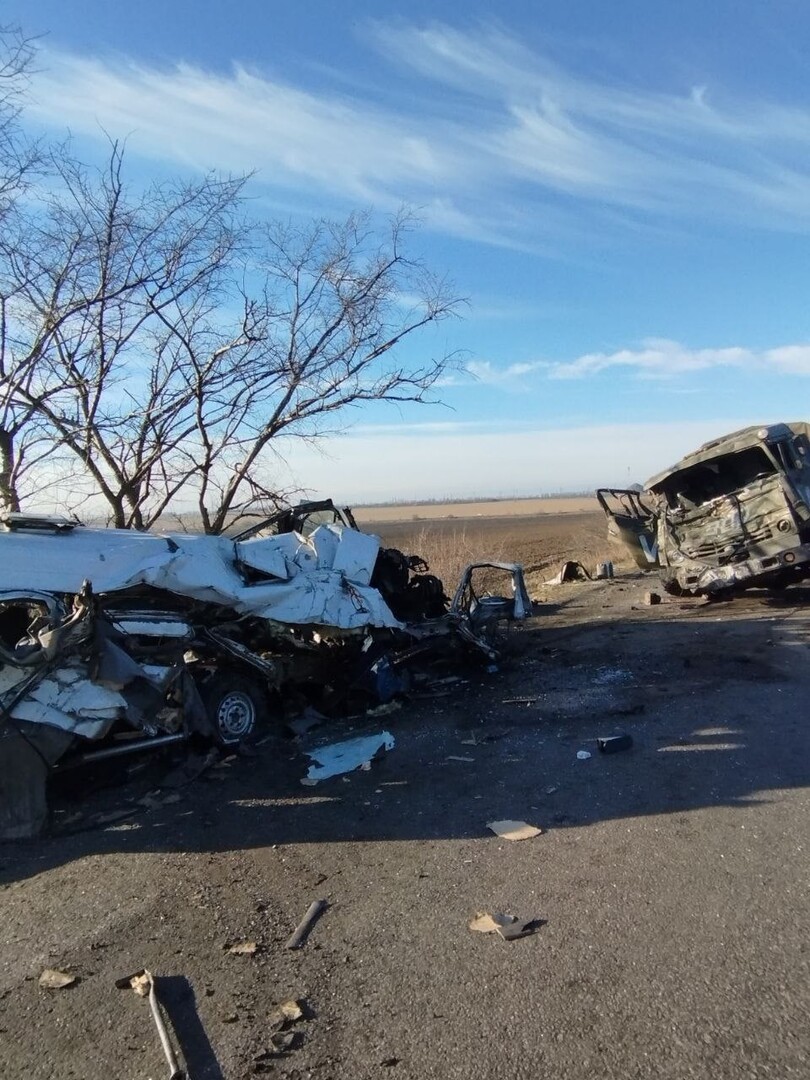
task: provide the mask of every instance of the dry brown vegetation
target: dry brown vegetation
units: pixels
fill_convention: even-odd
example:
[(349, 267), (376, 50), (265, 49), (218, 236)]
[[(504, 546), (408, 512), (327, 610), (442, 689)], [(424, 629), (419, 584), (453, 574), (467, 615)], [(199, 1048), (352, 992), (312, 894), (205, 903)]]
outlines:
[(580, 560), (591, 572), (597, 563), (609, 558), (617, 562), (617, 553), (608, 545), (604, 514), (592, 512), (540, 513), (529, 516), (474, 517), (412, 521), (363, 521), (363, 530), (377, 533), (385, 543), (409, 553), (422, 555), (436, 574), (444, 581), (447, 589), (453, 589), (463, 568), (470, 562), (485, 560), (518, 562), (524, 566), (530, 591), (535, 590), (568, 559)]
[(441, 520), (465, 521), (469, 519), (571, 514), (578, 514), (598, 511), (598, 505), (594, 496), (588, 495), (547, 497), (459, 502), (435, 502), (378, 506), (363, 506), (355, 508), (355, 517), (360, 524), (372, 523), (376, 524)]

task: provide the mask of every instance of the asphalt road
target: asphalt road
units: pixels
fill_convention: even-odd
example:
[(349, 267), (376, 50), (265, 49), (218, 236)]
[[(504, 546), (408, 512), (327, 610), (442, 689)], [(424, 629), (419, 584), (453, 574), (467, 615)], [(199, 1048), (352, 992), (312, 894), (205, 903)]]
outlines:
[[(155, 1078), (168, 1076), (145, 1000), (114, 987), (114, 979), (145, 966), (155, 972), (191, 1077), (440, 1078), (804, 1078), (809, 1075), (808, 845), (810, 601), (803, 593), (723, 604), (640, 606), (646, 582), (562, 586), (532, 625), (513, 634), (514, 658), (504, 669), (360, 726), (394, 733), (397, 746), (368, 771), (302, 788), (306, 762), (293, 742), (271, 739), (254, 758), (234, 759), (179, 791), (180, 799), (101, 827), (86, 815), (132, 807), (164, 766), (156, 761), (123, 786), (57, 798), (57, 822), (82, 809), (75, 833), (1, 848), (0, 1074), (5, 1078)], [(543, 921), (534, 934), (511, 943), (467, 929), (476, 911), (500, 911)], [(293, 996), (306, 1004), (288, 1051), (274, 1055), (269, 1016), (275, 1004)], [(313, 899), (330, 902), (301, 951), (286, 951), (283, 944)], [(486, 831), (487, 821), (520, 818), (544, 829), (536, 838), (513, 844)], [(633, 734), (633, 750), (610, 756), (597, 753), (595, 737), (620, 731)], [(36, 981), (45, 966), (71, 971), (79, 981), (67, 990), (42, 990)], [(255, 955), (232, 955), (229, 945), (255, 940)]]

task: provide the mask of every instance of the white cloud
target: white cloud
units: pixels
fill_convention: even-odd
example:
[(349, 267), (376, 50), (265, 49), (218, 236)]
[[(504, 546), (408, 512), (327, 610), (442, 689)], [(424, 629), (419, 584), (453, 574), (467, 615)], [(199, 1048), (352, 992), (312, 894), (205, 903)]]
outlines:
[(569, 362), (560, 362), (549, 367), (549, 377), (557, 379), (570, 379), (581, 378), (613, 368), (629, 369), (646, 378), (664, 378), (721, 367), (755, 370), (769, 370), (787, 374), (810, 375), (810, 344), (795, 344), (764, 350), (755, 350), (738, 346), (719, 348), (691, 349), (674, 341), (662, 339), (649, 339), (637, 350), (625, 349), (610, 353), (593, 353), (585, 354)]
[(124, 60), (114, 63), (50, 51), (32, 87), (31, 113), (43, 121), (65, 125), (82, 134), (99, 135), (102, 128), (117, 136), (130, 134), (139, 152), (195, 166), (237, 170), (265, 169), (265, 183), (294, 183), (306, 179), (316, 186), (335, 186), (349, 195), (367, 197), (377, 186), (395, 178), (402, 184), (449, 182), (456, 168), (450, 150), (423, 137), (417, 120), (373, 108), (367, 101), (331, 94), (316, 94), (270, 77), (252, 73), (237, 65), (230, 76), (218, 75), (183, 63), (163, 71)]
[(518, 382), (527, 375), (547, 366), (544, 362), (516, 362), (503, 367), (498, 367), (488, 360), (474, 361), (467, 362), (464, 368), (474, 381), (488, 385), (503, 384)]
[[(641, 213), (648, 226), (677, 217), (755, 220), (758, 226), (810, 227), (810, 108), (723, 98), (707, 84), (670, 94), (636, 85), (630, 71), (624, 85), (567, 70), (501, 32), (465, 32), (441, 25), (420, 28), (377, 26), (371, 40), (423, 84), (392, 78), (386, 86), (386, 106), (374, 104), (368, 89), (336, 91), (237, 67), (228, 75), (182, 64), (160, 69), (122, 59), (106, 60), (48, 51), (33, 82), (30, 114), (43, 123), (90, 136), (130, 136), (134, 151), (178, 165), (259, 172), (258, 184), (300, 201), (362, 200), (386, 209), (405, 201), (421, 206), (432, 229), (478, 241), (536, 250), (546, 237), (562, 246), (571, 235), (598, 237), (593, 222), (614, 230)], [(554, 201), (559, 194), (575, 199), (571, 206)], [(435, 93), (435, 84), (454, 92)]]

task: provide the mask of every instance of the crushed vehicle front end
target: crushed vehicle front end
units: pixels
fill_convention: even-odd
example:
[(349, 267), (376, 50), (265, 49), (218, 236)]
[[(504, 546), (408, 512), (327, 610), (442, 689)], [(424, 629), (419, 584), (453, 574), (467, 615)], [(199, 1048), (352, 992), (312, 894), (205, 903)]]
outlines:
[(653, 498), (657, 549), (665, 589), (673, 594), (719, 596), (754, 587), (779, 588), (810, 577), (810, 445), (807, 424), (796, 423), (746, 429), (706, 444), (672, 468), (652, 478), (645, 486)]
[[(167, 535), (86, 528), (77, 523), (7, 515), (0, 529), (0, 556), (7, 593), (0, 593), (0, 837), (35, 835), (45, 819), (45, 781), (51, 769), (178, 743), (195, 734), (226, 747), (250, 739), (276, 706), (285, 711), (311, 704), (331, 715), (363, 707), (363, 701), (384, 702), (409, 688), (409, 667), (421, 658), (457, 663), (467, 655), (490, 663), (497, 658), (497, 626), (526, 616), (532, 611), (519, 565), (469, 566), (452, 605), (422, 559), (383, 547), (377, 537), (358, 531), (348, 511), (335, 511), (331, 504), (306, 504), (306, 515), (294, 513), (269, 535), (215, 536)], [(508, 596), (494, 597), (481, 575), (486, 570), (509, 578)]]

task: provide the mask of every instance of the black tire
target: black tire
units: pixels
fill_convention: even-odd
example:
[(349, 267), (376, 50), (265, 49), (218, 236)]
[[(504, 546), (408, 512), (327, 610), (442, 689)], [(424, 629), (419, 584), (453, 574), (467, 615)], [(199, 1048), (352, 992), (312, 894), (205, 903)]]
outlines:
[(258, 682), (235, 672), (219, 671), (210, 677), (200, 688), (200, 693), (217, 740), (222, 746), (235, 746), (253, 739), (266, 715), (268, 705), (265, 691)]

